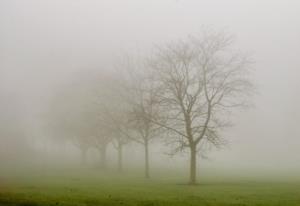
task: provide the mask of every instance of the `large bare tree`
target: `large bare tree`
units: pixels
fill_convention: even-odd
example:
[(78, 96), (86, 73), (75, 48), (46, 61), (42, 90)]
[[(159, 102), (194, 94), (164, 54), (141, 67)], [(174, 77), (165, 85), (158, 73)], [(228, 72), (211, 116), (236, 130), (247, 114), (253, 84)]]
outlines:
[(196, 176), (197, 154), (204, 152), (208, 145), (219, 147), (225, 142), (220, 133), (222, 129), (230, 124), (228, 115), (234, 107), (242, 107), (246, 105), (248, 97), (252, 89), (252, 85), (249, 79), (249, 74), (248, 59), (239, 52), (233, 52), (232, 46), (233, 38), (221, 32), (208, 32), (198, 36), (191, 36), (185, 40), (171, 43), (156, 49), (151, 57), (148, 61), (150, 69), (154, 75), (152, 79), (157, 91), (155, 97), (160, 107), (160, 117), (156, 119), (152, 117), (152, 122), (164, 128), (172, 134), (171, 142), (177, 144), (172, 152), (175, 153), (189, 148), (190, 156), (190, 184), (196, 184)]

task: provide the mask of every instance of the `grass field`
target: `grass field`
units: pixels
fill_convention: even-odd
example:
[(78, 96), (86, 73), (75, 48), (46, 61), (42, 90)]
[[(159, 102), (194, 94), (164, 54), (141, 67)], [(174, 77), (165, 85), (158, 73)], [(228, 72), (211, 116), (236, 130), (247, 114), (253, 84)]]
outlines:
[(203, 178), (200, 185), (195, 186), (191, 186), (184, 184), (185, 180), (182, 176), (164, 174), (158, 175), (154, 179), (147, 180), (136, 174), (128, 174), (122, 175), (114, 173), (110, 174), (99, 174), (99, 171), (94, 170), (82, 173), (77, 171), (63, 173), (51, 173), (43, 174), (31, 173), (31, 175), (16, 175), (0, 179), (0, 205), (14, 205), (31, 206), (46, 205), (85, 206), (120, 205), (163, 206), (167, 205), (176, 206), (191, 206), (195, 205), (212, 206), (218, 205), (223, 206), (280, 206), (293, 206), (300, 205), (300, 183), (293, 183), (258, 181), (250, 181), (230, 179)]

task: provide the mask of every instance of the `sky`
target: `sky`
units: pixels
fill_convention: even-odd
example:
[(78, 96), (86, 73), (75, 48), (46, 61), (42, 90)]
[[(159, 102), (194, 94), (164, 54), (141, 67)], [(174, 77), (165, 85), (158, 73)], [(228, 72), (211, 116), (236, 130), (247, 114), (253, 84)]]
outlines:
[[(191, 34), (197, 34), (205, 27), (222, 30), (235, 36), (237, 49), (248, 52), (253, 60), (254, 78), (258, 92), (253, 98), (253, 107), (246, 111), (240, 111), (234, 115), (235, 126), (226, 131), (230, 144), (226, 149), (218, 151), (212, 151), (210, 158), (205, 164), (212, 164), (245, 168), (265, 168), (300, 171), (300, 130), (299, 126), (300, 118), (300, 78), (300, 1), (294, 0), (227, 0), (223, 1), (211, 0), (75, 0), (0, 0), (0, 90), (13, 97), (18, 101), (25, 118), (33, 122), (40, 107), (49, 100), (51, 92), (56, 91), (67, 81), (79, 75), (81, 71), (98, 70), (110, 70), (115, 58), (121, 54), (135, 52), (142, 53), (149, 50), (155, 45), (184, 38)], [(7, 97), (2, 95), (2, 99)]]

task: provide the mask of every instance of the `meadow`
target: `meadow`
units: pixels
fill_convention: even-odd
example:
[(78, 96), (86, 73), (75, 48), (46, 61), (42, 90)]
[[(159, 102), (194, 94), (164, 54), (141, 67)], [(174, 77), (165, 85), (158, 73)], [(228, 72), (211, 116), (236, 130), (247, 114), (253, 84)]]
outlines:
[(280, 181), (247, 180), (231, 178), (201, 177), (198, 185), (194, 186), (186, 184), (185, 176), (171, 173), (156, 173), (156, 176), (149, 179), (144, 179), (139, 173), (133, 172), (128, 172), (122, 175), (115, 172), (108, 172), (104, 173), (96, 170), (86, 171), (80, 171), (74, 170), (70, 172), (53, 172), (43, 173), (33, 172), (29, 174), (11, 174), (1, 178), (0, 191), (0, 205), (17, 206), (52, 206), (56, 205), (67, 206), (108, 206), (112, 205), (133, 206), (163, 206), (168, 205), (177, 206), (197, 206), (199, 205), (208, 206), (293, 206), (300, 205), (300, 182), (286, 181), (288, 182)]

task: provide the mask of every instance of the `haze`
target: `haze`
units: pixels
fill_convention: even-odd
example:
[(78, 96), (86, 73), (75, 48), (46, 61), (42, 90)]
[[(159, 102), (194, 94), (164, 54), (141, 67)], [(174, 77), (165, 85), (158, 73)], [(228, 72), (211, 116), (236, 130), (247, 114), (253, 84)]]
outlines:
[[(222, 169), (230, 172), (245, 171), (257, 174), (267, 173), (277, 176), (297, 176), (300, 172), (300, 127), (300, 108), (299, 82), (300, 72), (300, 20), (299, 16), (300, 2), (295, 0), (280, 0), (246, 1), (230, 0), (225, 1), (207, 0), (122, 0), (101, 0), (97, 1), (89, 0), (29, 0), (25, 1), (11, 0), (1, 0), (0, 5), (0, 94), (1, 116), (5, 116), (1, 123), (3, 128), (12, 127), (14, 132), (22, 128), (18, 134), (11, 135), (1, 135), (0, 140), (0, 159), (3, 163), (2, 168), (15, 168), (6, 162), (16, 163), (33, 157), (19, 154), (28, 154), (27, 149), (33, 150), (42, 157), (45, 153), (44, 146), (48, 147), (47, 152), (53, 153), (54, 161), (64, 156), (64, 152), (47, 138), (47, 133), (44, 129), (44, 117), (52, 98), (73, 81), (97, 74), (101, 71), (111, 71), (119, 57), (125, 54), (146, 54), (153, 46), (186, 38), (189, 34), (197, 34), (205, 27), (224, 31), (235, 36), (237, 49), (248, 52), (253, 62), (256, 93), (252, 98), (252, 108), (234, 113), (234, 127), (227, 129), (225, 134), (230, 144), (222, 150), (213, 149), (208, 155), (209, 159), (199, 159), (199, 167), (208, 170)], [(159, 143), (155, 142), (151, 147), (151, 166), (162, 169), (175, 167), (174, 162), (184, 168), (186, 156), (176, 155), (171, 158), (165, 154)], [(142, 165), (143, 158), (135, 157), (143, 151), (139, 148), (132, 152), (130, 148), (137, 147), (132, 145), (125, 149), (124, 165), (131, 164), (131, 158), (140, 160)], [(68, 151), (68, 160), (77, 163), (78, 151), (74, 148)], [(97, 154), (90, 154), (90, 164), (97, 158)]]

